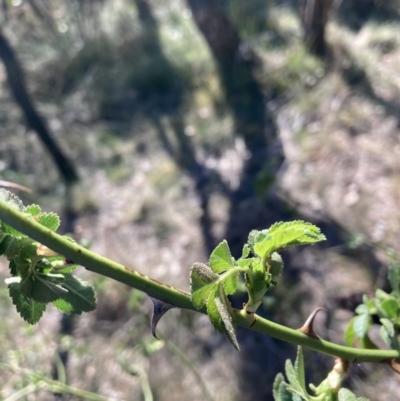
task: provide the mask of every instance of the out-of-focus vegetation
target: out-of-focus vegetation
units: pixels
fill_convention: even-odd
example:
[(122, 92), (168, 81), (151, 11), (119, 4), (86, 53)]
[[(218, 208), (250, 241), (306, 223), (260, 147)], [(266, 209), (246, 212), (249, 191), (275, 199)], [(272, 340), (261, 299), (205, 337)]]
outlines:
[[(193, 12), (201, 2), (142, 0), (15, 0), (2, 2), (1, 31), (20, 61), (31, 98), (56, 142), (78, 170), (80, 181), (68, 189), (35, 131), (27, 127), (24, 115), (9, 89), (6, 69), (0, 68), (0, 178), (30, 187), (34, 191), (21, 197), (64, 215), (64, 231), (74, 231), (76, 238), (90, 244), (91, 249), (182, 289), (189, 289), (189, 268), (194, 261), (205, 260), (213, 244), (228, 237), (234, 254), (250, 229), (267, 227), (276, 220), (305, 217), (319, 223), (330, 242), (326, 247), (286, 253), (285, 284), (263, 303), (266, 317), (299, 328), (315, 306), (325, 306), (330, 312), (317, 329), (321, 336), (341, 343), (344, 330), (363, 294), (386, 286), (386, 250), (397, 252), (400, 156), (399, 123), (400, 5), (398, 1), (344, 0), (338, 10), (330, 9), (326, 31), (327, 51), (323, 57), (311, 54), (303, 39), (300, 5), (295, 1), (223, 0), (215, 2), (239, 43), (239, 53), (225, 57), (213, 49)], [(25, 400), (78, 399), (76, 395), (53, 395), (29, 386), (41, 376), (66, 382), (69, 386), (99, 394), (109, 399), (205, 400), (271, 400), (272, 379), (295, 350), (275, 341), (239, 330), (238, 338), (243, 352), (235, 354), (226, 341), (210, 327), (206, 317), (172, 309), (160, 324), (161, 340), (152, 339), (149, 328), (150, 301), (138, 292), (83, 271), (81, 275), (95, 286), (98, 296), (98, 310), (72, 321), (52, 309), (37, 327), (26, 327), (11, 306), (5, 286), (0, 287), (1, 324), (0, 329), (0, 399), (8, 399), (26, 388)], [(396, 399), (397, 379), (388, 377), (383, 367), (352, 367), (347, 384), (372, 400)], [(331, 359), (306, 353), (305, 361), (314, 382), (318, 382), (332, 366)], [(8, 277), (5, 264), (0, 267), (1, 279)], [(216, 45), (223, 49), (224, 37)]]

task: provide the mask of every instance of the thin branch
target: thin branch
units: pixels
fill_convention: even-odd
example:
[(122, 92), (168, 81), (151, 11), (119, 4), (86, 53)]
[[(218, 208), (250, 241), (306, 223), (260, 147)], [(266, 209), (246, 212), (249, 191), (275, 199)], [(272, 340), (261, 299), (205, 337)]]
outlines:
[[(79, 264), (91, 271), (116, 280), (146, 293), (151, 296), (189, 310), (195, 310), (188, 293), (156, 280), (130, 268), (108, 259), (88, 250), (53, 232), (17, 210), (12, 208), (5, 202), (0, 199), (0, 219), (26, 235)], [(253, 314), (248, 314), (244, 311), (235, 310), (237, 324), (254, 331), (264, 334), (329, 355), (341, 358), (352, 363), (365, 362), (383, 362), (387, 360), (400, 358), (400, 352), (393, 350), (382, 350), (360, 349), (338, 345), (321, 339), (315, 339), (299, 331), (275, 323)], [(206, 313), (205, 308), (199, 312)]]

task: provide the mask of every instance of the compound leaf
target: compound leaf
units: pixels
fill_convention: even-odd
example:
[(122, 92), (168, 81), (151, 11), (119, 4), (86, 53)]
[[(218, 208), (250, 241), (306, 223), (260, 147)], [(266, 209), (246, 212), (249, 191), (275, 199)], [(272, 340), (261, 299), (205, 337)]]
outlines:
[(34, 324), (38, 322), (46, 308), (46, 304), (32, 300), (26, 297), (20, 292), (19, 287), (20, 287), (19, 283), (8, 283), (9, 293), (12, 299), (13, 303), (23, 319), (29, 323)]
[(209, 317), (211, 322), (216, 330), (225, 335), (236, 349), (239, 350), (239, 347), (236, 336), (236, 324), (234, 314), (231, 306), (225, 294), (221, 285), (218, 285), (213, 287), (208, 299), (207, 304), (207, 313)]
[(223, 240), (212, 252), (210, 258), (209, 263), (211, 270), (215, 273), (221, 273), (233, 268), (234, 264), (227, 241)]

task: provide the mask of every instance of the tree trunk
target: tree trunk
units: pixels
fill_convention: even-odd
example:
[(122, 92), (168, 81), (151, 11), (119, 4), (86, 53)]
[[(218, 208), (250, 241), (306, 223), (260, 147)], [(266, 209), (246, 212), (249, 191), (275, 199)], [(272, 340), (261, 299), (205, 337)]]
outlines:
[(325, 37), (325, 29), (328, 19), (329, 12), (332, 6), (332, 0), (306, 0), (306, 3), (302, 10), (301, 14), (304, 33), (304, 40), (311, 53), (323, 58), (326, 54), (327, 48)]
[(78, 177), (77, 173), (72, 163), (62, 151), (56, 143), (44, 120), (37, 111), (26, 88), (24, 74), (21, 66), (10, 44), (0, 30), (0, 57), (5, 66), (9, 86), (15, 100), (21, 108), (23, 112), (28, 126), (37, 132), (40, 139), (50, 153), (61, 175), (67, 184), (77, 181)]
[(235, 28), (220, 7), (212, 0), (186, 0), (192, 11), (194, 20), (205, 38), (218, 66), (227, 103), (232, 111), (235, 122), (235, 130), (237, 134), (242, 136), (251, 155), (251, 163), (250, 170), (258, 169), (265, 153), (269, 142), (277, 136), (272, 118), (267, 115), (263, 92), (255, 78), (254, 71), (257, 61), (254, 53), (240, 38)]

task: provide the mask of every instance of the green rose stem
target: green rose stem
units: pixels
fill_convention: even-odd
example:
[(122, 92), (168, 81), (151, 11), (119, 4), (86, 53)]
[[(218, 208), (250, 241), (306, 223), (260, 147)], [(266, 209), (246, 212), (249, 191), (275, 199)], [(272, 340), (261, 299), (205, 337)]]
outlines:
[[(195, 310), (188, 293), (151, 278), (137, 271), (110, 260), (86, 249), (81, 246), (66, 239), (34, 221), (31, 217), (27, 216), (0, 200), (0, 220), (33, 239), (79, 264), (91, 271), (116, 280), (146, 293), (151, 296), (173, 304), (181, 308)], [(237, 324), (255, 331), (301, 346), (352, 362), (379, 362), (400, 357), (400, 353), (393, 350), (380, 350), (358, 349), (339, 345), (326, 341), (310, 337), (296, 330), (272, 322), (254, 314), (249, 314), (244, 311), (235, 310)], [(199, 312), (206, 313), (205, 308)]]

